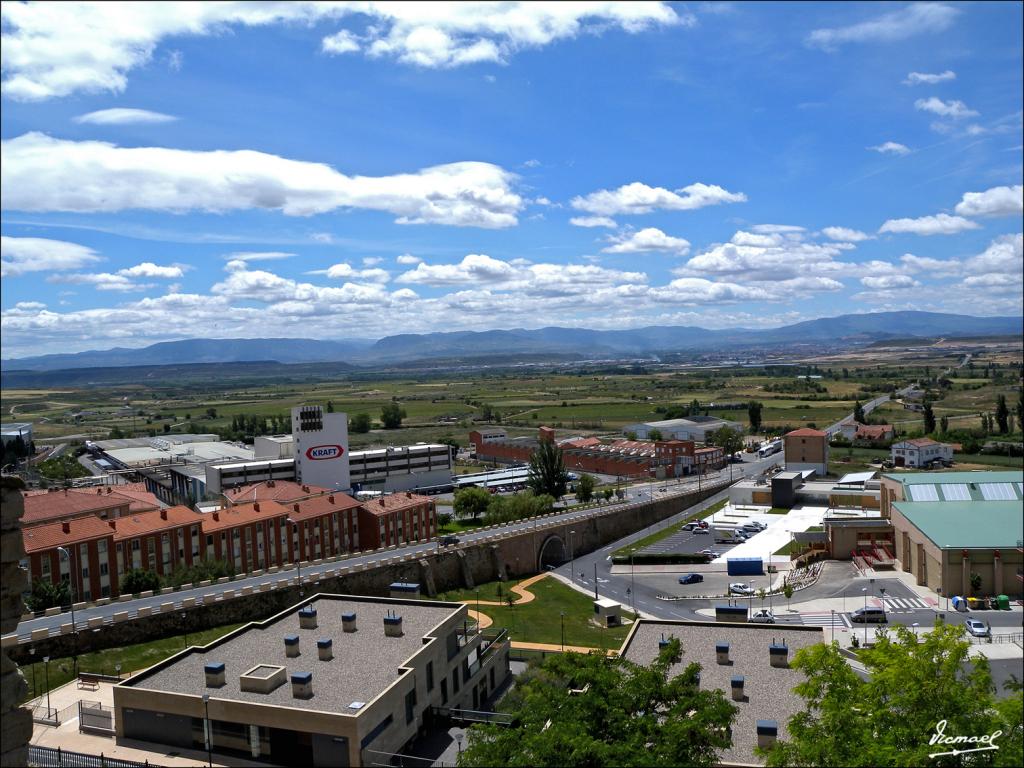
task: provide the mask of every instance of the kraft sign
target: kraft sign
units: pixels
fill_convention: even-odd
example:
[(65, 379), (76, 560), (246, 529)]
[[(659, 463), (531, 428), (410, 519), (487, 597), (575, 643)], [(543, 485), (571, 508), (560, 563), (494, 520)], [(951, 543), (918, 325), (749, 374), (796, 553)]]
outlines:
[(327, 460), (339, 458), (343, 455), (345, 449), (341, 445), (335, 444), (330, 445), (323, 445), (310, 447), (306, 452), (306, 457), (312, 460)]

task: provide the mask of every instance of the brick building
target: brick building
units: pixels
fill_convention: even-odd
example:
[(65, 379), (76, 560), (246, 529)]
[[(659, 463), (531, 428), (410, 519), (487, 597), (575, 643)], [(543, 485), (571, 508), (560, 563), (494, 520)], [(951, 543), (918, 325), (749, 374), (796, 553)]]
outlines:
[(369, 501), (359, 507), (360, 541), (363, 549), (374, 549), (419, 540), (428, 540), (437, 534), (436, 509), (435, 502), (428, 497), (407, 492), (403, 494), (394, 494)]
[(273, 479), (227, 489), (223, 494), (229, 505), (257, 501), (273, 501), (284, 504), (290, 503), (313, 497), (332, 493), (331, 489), (299, 483), (292, 480), (282, 480)]
[(153, 494), (145, 494), (150, 498), (140, 497), (134, 493), (130, 496), (118, 493), (110, 486), (84, 489), (68, 489), (27, 492), (24, 497), (25, 513), (22, 522), (24, 526), (54, 522), (89, 516), (99, 517), (104, 519), (121, 517), (132, 512), (144, 512), (159, 508), (159, 504)]
[(826, 432), (808, 428), (801, 428), (788, 433), (783, 437), (785, 466), (787, 471), (800, 471), (812, 469), (820, 476), (825, 476), (828, 472), (829, 450), (828, 436)]
[(148, 570), (163, 576), (170, 575), (177, 567), (188, 567), (200, 559), (202, 516), (187, 507), (178, 506), (137, 515), (132, 515), (106, 521), (114, 531), (116, 558), (116, 574), (118, 582), (126, 571), (134, 569)]
[(359, 518), (360, 502), (344, 494), (331, 492), (330, 494), (306, 498), (300, 502), (294, 502), (287, 507), (293, 528), (292, 557), (297, 553), (302, 562), (359, 550)]
[[(32, 580), (43, 579), (55, 584), (62, 580), (72, 583), (71, 595), (81, 601), (116, 595), (116, 574), (112, 573), (111, 562), (114, 550), (114, 529), (108, 522), (95, 515), (33, 526), (22, 530), (28, 569)], [(62, 557), (57, 547), (63, 547), (70, 557)]]

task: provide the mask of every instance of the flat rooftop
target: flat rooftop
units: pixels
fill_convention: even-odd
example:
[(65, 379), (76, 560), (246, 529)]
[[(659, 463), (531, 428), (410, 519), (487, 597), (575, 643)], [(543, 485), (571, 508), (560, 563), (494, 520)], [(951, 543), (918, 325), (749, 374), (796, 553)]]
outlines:
[(1021, 514), (1021, 505), (1019, 501), (980, 501), (914, 502), (897, 501), (892, 504), (911, 524), (942, 549), (978, 548), (1006, 549), (1015, 548), (1024, 537), (1024, 519)]
[[(738, 710), (732, 729), (733, 745), (721, 754), (722, 763), (764, 764), (753, 752), (757, 744), (756, 720), (776, 720), (779, 740), (788, 738), (787, 723), (794, 714), (804, 710), (804, 702), (792, 689), (805, 678), (803, 674), (792, 668), (772, 667), (769, 662), (769, 646), (776, 642), (788, 645), (790, 664), (797, 650), (824, 642), (824, 633), (820, 627), (657, 621), (640, 619), (624, 644), (621, 655), (631, 662), (648, 665), (657, 657), (661, 638), (679, 638), (682, 651), (681, 660), (671, 667), (670, 675), (680, 674), (690, 662), (701, 664), (701, 689), (719, 689)], [(732, 676), (743, 676), (746, 701), (731, 700), (731, 680)], [(718, 664), (716, 643), (729, 642), (729, 664)]]
[[(362, 710), (348, 708), (353, 701), (369, 703), (399, 679), (399, 670), (424, 644), (424, 637), (451, 616), (464, 609), (463, 604), (434, 601), (345, 596), (320, 594), (263, 622), (251, 623), (205, 647), (189, 649), (120, 684), (128, 687), (198, 696), (208, 693), (212, 699), (226, 699), (259, 704), (354, 715)], [(312, 672), (313, 696), (308, 699), (294, 698), (288, 681), (269, 693), (241, 691), (239, 676), (257, 665), (285, 666), (287, 676), (300, 672)], [(206, 688), (204, 666), (213, 663), (225, 663), (225, 685), (218, 688)], [(402, 616), (403, 636), (385, 637), (383, 618), (389, 610)], [(309, 606), (317, 609), (317, 629), (300, 629), (299, 609)], [(332, 639), (334, 658), (330, 661), (318, 660), (317, 639)], [(286, 657), (284, 636), (299, 635), (300, 656)], [(358, 632), (343, 633), (342, 614), (356, 612)]]

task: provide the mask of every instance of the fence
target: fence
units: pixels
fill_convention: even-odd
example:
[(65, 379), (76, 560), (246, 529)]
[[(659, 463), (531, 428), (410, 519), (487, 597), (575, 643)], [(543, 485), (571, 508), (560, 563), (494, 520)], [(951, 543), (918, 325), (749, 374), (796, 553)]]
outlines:
[(29, 750), (28, 765), (43, 768), (160, 768), (148, 762), (140, 762), (106, 757), (102, 754), (94, 755), (47, 747), (30, 745)]
[(113, 723), (113, 709), (105, 706), (100, 702), (95, 701), (79, 700), (78, 705), (79, 730), (97, 732), (105, 734), (113, 734), (115, 730)]

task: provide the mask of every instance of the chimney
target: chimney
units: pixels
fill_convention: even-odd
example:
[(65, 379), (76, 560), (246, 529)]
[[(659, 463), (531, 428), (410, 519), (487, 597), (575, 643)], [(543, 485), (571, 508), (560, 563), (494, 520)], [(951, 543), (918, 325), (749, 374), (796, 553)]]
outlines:
[(318, 639), (317, 642), (318, 655), (320, 660), (324, 661), (328, 661), (333, 658), (332, 647), (332, 640), (328, 638), (326, 639)]
[(161, 509), (160, 512), (160, 516), (162, 520), (166, 520), (168, 519), (167, 510), (165, 509)]
[(311, 490), (310, 489), (308, 485), (303, 485), (302, 488), (303, 491), (307, 493)]
[(769, 748), (773, 746), (777, 739), (778, 733), (778, 723), (774, 720), (756, 720), (757, 742), (757, 746), (761, 748)]
[(730, 664), (730, 660), (729, 656), (730, 646), (729, 642), (717, 642), (716, 647), (717, 662), (721, 665), (726, 665)]
[(293, 506), (293, 511), (297, 513), (298, 512), (300, 511), (300, 507), (298, 503), (294, 503)]
[(385, 636), (390, 637), (400, 637), (403, 635), (402, 624), (402, 617), (389, 610), (387, 615), (383, 618), (384, 624)]
[(299, 636), (297, 635), (286, 635), (284, 638), (285, 651), (287, 657), (296, 657), (300, 655)]
[(412, 499), (411, 498), (412, 494), (408, 491), (406, 491), (406, 498)]
[(312, 685), (312, 672), (299, 672), (291, 674), (292, 693), (294, 698), (299, 698), (306, 699), (311, 698), (313, 694)]
[(222, 662), (206, 663), (204, 667), (206, 687), (220, 687), (225, 685), (225, 664)]
[(103, 492), (102, 488), (98, 487), (96, 491), (97, 495), (102, 495)]
[(63, 533), (68, 534), (70, 534), (70, 522), (66, 521), (62, 523), (62, 529)]
[(310, 606), (299, 610), (299, 616), (300, 628), (305, 629), (312, 629), (317, 628), (317, 610)]
[(260, 506), (258, 502), (254, 502), (253, 506), (253, 510), (256, 512), (260, 512)]
[(329, 495), (328, 497), (329, 503), (333, 505), (335, 503), (335, 499), (334, 495)]
[(108, 522), (109, 526), (113, 529), (116, 530), (116, 520), (111, 518)]
[(773, 643), (769, 646), (770, 662), (770, 666), (784, 668), (788, 667), (788, 646), (784, 643), (775, 643), (773, 639)]
[(111, 488), (108, 486), (106, 490), (107, 494), (113, 493), (112, 492), (112, 488)]
[(215, 511), (212, 513), (213, 519), (214, 521), (218, 521), (220, 520), (220, 516), (219, 511)]
[(379, 500), (379, 502), (380, 506), (385, 507), (386, 505), (385, 501), (383, 497), (382, 496)]
[(357, 631), (356, 614), (355, 612), (350, 612), (348, 613), (343, 613), (342, 616), (343, 632), (348, 633), (355, 632)]
[(736, 675), (731, 678), (731, 696), (734, 701), (744, 701), (745, 699), (744, 689), (745, 677), (741, 675)]

